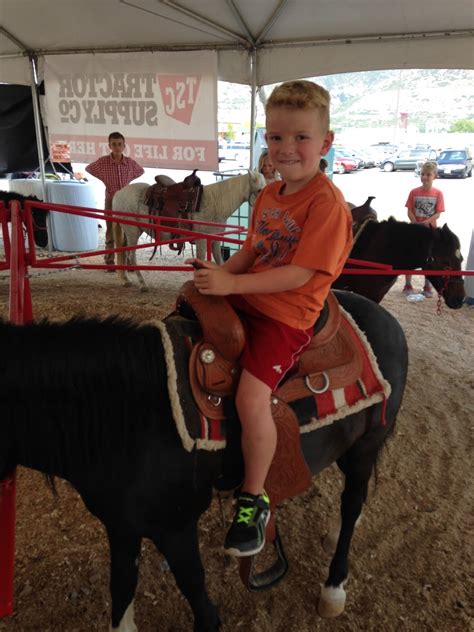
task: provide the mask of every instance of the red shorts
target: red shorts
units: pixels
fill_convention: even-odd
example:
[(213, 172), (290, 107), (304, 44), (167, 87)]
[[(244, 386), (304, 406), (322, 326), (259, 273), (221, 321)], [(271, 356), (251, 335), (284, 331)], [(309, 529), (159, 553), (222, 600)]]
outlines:
[(239, 314), (244, 324), (246, 333), (246, 343), (239, 360), (240, 365), (255, 377), (265, 383), (274, 391), (285, 376), (311, 341), (313, 333), (313, 326), (307, 330), (300, 330), (268, 317), (253, 307), (240, 295), (230, 295), (225, 298)]

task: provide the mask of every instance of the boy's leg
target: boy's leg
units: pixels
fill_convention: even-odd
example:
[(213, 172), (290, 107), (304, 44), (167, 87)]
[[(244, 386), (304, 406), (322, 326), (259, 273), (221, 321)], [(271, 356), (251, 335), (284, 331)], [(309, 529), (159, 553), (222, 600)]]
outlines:
[(245, 477), (243, 487), (245, 491), (258, 496), (263, 492), (265, 481), (275, 452), (277, 440), (277, 433), (274, 421), (272, 417), (270, 403), (271, 389), (263, 382), (244, 369), (241, 376), (236, 400), (236, 404), (242, 428), (242, 447), (245, 464)]
[(424, 281), (423, 294), (425, 297), (430, 298), (434, 296), (433, 287), (427, 277), (424, 277)]
[(240, 357), (240, 363), (243, 368), (236, 398), (236, 404), (242, 427), (242, 447), (245, 464), (245, 478), (241, 493), (238, 498), (236, 511), (233, 523), (226, 537), (224, 548), (227, 552), (237, 556), (254, 555), (262, 549), (265, 543), (265, 527), (270, 515), (269, 500), (263, 489), (268, 472), (275, 452), (277, 440), (277, 432), (271, 413), (271, 394), (294, 364), (299, 356), (312, 340), (313, 328), (297, 330), (263, 315), (252, 307), (241, 297), (235, 295), (226, 298), (243, 316), (247, 326), (245, 347)]
[(233, 523), (226, 536), (224, 547), (228, 553), (238, 556), (247, 556), (257, 554), (265, 545), (265, 529), (270, 515), (269, 500), (263, 488), (276, 449), (277, 431), (272, 417), (270, 404), (271, 388), (243, 368), (236, 399), (236, 404), (242, 428), (242, 448), (245, 465), (245, 478), (238, 499)]
[[(105, 247), (105, 249), (114, 249), (115, 245), (113, 233), (113, 222), (107, 218), (106, 221)], [(114, 253), (106, 253), (104, 256), (104, 260), (106, 264), (110, 265), (114, 265), (115, 258)]]
[(405, 285), (403, 289), (403, 293), (407, 295), (415, 293), (412, 284), (412, 276), (410, 275), (405, 275)]
[[(113, 249), (115, 246), (113, 230), (113, 222), (106, 218), (105, 248), (106, 249)], [(104, 260), (105, 264), (109, 265), (113, 265), (115, 261), (115, 257), (114, 253), (106, 253), (104, 256)], [(104, 207), (105, 211), (112, 209), (112, 199), (106, 199)]]

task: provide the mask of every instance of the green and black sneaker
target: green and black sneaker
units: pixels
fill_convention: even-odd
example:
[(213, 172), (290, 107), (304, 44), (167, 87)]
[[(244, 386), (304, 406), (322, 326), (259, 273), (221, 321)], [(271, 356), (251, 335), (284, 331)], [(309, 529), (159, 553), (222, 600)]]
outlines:
[(256, 496), (247, 492), (243, 492), (238, 496), (236, 511), (233, 522), (225, 538), (224, 549), (226, 553), (239, 557), (251, 556), (260, 552), (263, 548), (265, 544), (265, 532), (266, 526), (270, 517), (270, 502), (269, 498), (265, 492), (261, 495)]

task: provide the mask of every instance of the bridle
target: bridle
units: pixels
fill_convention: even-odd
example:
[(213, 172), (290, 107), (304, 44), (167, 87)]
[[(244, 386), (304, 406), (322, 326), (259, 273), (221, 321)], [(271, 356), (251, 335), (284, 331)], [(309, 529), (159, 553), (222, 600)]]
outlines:
[[(442, 306), (442, 300), (444, 297), (445, 291), (450, 283), (463, 283), (463, 279), (462, 276), (457, 276), (443, 275), (437, 278), (440, 278), (442, 284), (439, 290), (435, 288), (438, 294), (436, 314), (441, 316)], [(433, 256), (431, 246), (430, 251), (425, 261), (423, 268), (426, 270), (433, 270), (458, 271), (454, 266), (438, 264)]]
[[(431, 252), (430, 252), (426, 258), (423, 268), (426, 270), (438, 270), (458, 272), (461, 269), (450, 265), (437, 264), (435, 259)], [(443, 284), (442, 293), (446, 288), (449, 283), (463, 283), (463, 279), (462, 276), (441, 275), (440, 278)]]

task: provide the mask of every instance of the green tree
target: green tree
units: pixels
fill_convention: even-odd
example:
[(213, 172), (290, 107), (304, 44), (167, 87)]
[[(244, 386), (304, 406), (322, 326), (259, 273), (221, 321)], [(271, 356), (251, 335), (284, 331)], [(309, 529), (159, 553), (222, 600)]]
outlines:
[(234, 127), (232, 123), (228, 123), (227, 128), (226, 136), (228, 140), (235, 140), (235, 132)]
[(450, 133), (457, 132), (465, 132), (470, 133), (474, 132), (474, 120), (470, 119), (461, 119), (454, 122), (451, 126), (449, 130)]

